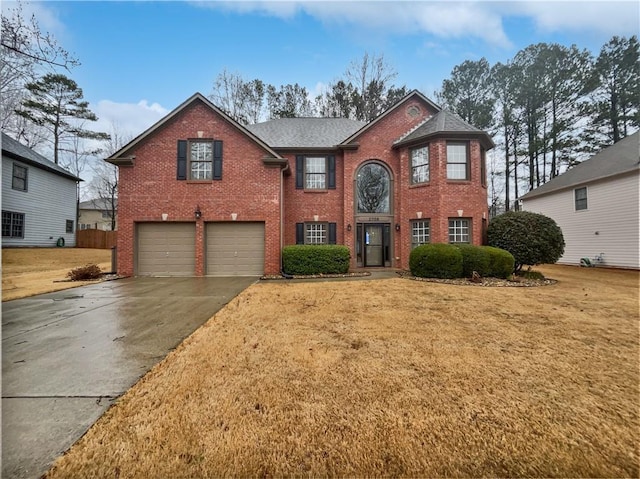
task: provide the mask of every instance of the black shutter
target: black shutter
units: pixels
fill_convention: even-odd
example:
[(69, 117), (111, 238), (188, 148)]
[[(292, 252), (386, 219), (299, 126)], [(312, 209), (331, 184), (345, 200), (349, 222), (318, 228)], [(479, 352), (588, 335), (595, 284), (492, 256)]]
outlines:
[(304, 189), (304, 156), (296, 155), (296, 189)]
[(187, 140), (177, 140), (177, 180), (187, 180)]
[(331, 189), (335, 189), (336, 187), (336, 169), (335, 156), (328, 156), (328, 188)]
[(296, 244), (304, 244), (304, 223), (296, 223)]
[(331, 244), (335, 244), (337, 243), (336, 234), (336, 223), (329, 223), (328, 226), (328, 243)]
[(222, 171), (223, 149), (223, 144), (222, 140), (215, 140), (213, 147), (213, 180), (222, 180)]

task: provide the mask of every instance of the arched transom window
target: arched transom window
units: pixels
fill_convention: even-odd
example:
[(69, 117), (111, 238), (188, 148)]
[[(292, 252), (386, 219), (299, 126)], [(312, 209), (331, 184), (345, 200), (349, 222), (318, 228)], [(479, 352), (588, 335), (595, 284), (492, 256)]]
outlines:
[(364, 164), (359, 170), (356, 179), (356, 187), (357, 213), (370, 213), (391, 214), (391, 181), (389, 171), (382, 165), (375, 162)]

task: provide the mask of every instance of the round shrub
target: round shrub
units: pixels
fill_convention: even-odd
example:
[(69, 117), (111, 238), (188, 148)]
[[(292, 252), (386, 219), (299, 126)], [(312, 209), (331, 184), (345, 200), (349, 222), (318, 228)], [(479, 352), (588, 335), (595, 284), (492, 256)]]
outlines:
[(348, 272), (350, 263), (350, 252), (347, 246), (340, 245), (291, 245), (283, 248), (283, 268), (285, 273), (293, 275), (339, 274), (344, 274)]
[(480, 276), (488, 276), (489, 268), (489, 255), (482, 247), (468, 244), (459, 244), (461, 245), (456, 245), (462, 254), (463, 260), (463, 277), (471, 277), (475, 270)]
[(458, 278), (462, 277), (463, 269), (463, 257), (460, 249), (453, 245), (440, 243), (432, 243), (419, 246), (412, 250), (409, 259), (410, 270), (413, 275), (418, 277), (435, 278)]
[(543, 263), (554, 263), (561, 257), (564, 252), (565, 243), (561, 229), (554, 220), (544, 215), (526, 211), (511, 211), (498, 216), (491, 221), (487, 230), (488, 244), (508, 251), (515, 257), (515, 272), (521, 271), (523, 265), (535, 265)]
[(513, 273), (514, 269), (515, 260), (512, 254), (505, 250), (489, 246), (483, 246), (482, 249), (487, 253), (489, 261), (487, 276), (506, 279)]

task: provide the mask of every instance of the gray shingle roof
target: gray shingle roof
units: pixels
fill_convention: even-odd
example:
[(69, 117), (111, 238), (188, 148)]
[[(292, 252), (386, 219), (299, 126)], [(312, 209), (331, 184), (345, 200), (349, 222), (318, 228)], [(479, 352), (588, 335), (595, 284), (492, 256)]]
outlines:
[(2, 132), (2, 150), (3, 154), (41, 168), (76, 181), (83, 181), (68, 171), (26, 146)]
[(487, 133), (469, 124), (456, 114), (447, 110), (443, 110), (427, 119), (416, 127), (394, 142), (394, 145), (406, 144), (420, 139), (438, 134), (467, 134), (484, 135), (492, 147), (493, 143)]
[(604, 149), (589, 159), (579, 164), (537, 188), (527, 193), (520, 198), (525, 200), (544, 195), (567, 188), (597, 180), (633, 171), (640, 169), (640, 132), (637, 132)]
[(329, 148), (334, 147), (363, 127), (367, 123), (343, 118), (282, 118), (245, 126), (251, 132), (273, 148)]
[[(98, 198), (92, 200), (84, 201), (79, 203), (79, 209), (93, 210), (104, 211), (111, 211), (111, 200), (108, 198)], [(114, 202), (117, 209), (117, 197)]]

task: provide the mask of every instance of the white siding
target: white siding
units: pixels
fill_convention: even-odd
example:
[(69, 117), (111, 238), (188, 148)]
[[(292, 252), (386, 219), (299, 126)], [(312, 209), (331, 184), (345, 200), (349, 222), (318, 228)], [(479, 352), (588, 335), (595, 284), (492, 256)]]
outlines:
[[(76, 182), (72, 180), (41, 169), (37, 167), (2, 156), (2, 210), (25, 214), (24, 238), (16, 238), (2, 237), (2, 246), (55, 246), (58, 238), (63, 237), (65, 241), (65, 246), (75, 246), (76, 210)], [(12, 189), (13, 162), (28, 168), (28, 183), (26, 192)], [(74, 220), (74, 233), (66, 233), (66, 220)]]
[(575, 211), (574, 188), (563, 190), (536, 198), (523, 200), (523, 210), (544, 214), (554, 219), (561, 228), (565, 239), (565, 252), (559, 263), (578, 265), (582, 257), (593, 258), (603, 252), (604, 265), (609, 266), (640, 269), (640, 173), (637, 171), (626, 175), (582, 185), (587, 187), (587, 209)]

